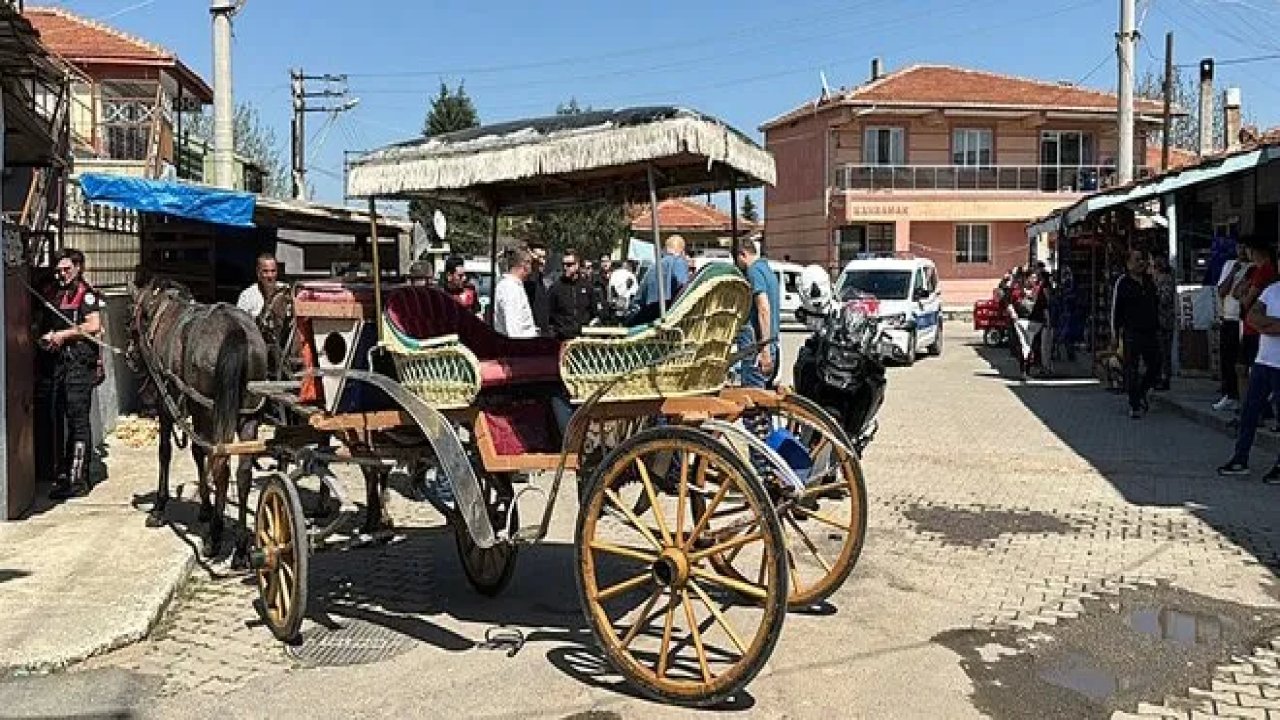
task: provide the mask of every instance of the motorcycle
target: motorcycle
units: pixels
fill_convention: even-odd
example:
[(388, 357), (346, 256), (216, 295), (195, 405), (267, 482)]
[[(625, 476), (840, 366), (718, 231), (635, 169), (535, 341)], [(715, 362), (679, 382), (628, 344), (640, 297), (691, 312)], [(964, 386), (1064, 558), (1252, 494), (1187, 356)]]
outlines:
[(825, 313), (801, 312), (813, 332), (799, 351), (792, 371), (796, 392), (818, 404), (839, 421), (851, 440), (859, 456), (875, 436), (878, 426), (876, 417), (883, 402), (886, 386), (885, 359), (892, 356), (893, 346), (884, 329), (899, 318), (880, 317), (873, 311), (879, 307), (872, 298), (857, 298), (829, 308)]

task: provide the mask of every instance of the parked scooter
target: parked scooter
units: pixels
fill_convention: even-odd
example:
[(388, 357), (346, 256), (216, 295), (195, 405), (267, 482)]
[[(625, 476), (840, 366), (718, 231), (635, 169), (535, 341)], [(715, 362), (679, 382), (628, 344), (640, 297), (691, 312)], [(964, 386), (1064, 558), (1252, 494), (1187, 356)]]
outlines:
[(841, 423), (859, 456), (873, 438), (878, 427), (876, 416), (883, 402), (886, 384), (885, 358), (891, 355), (892, 348), (883, 331), (886, 318), (878, 317), (879, 302), (872, 296), (861, 296), (846, 300), (836, 300), (826, 270), (818, 266), (810, 266), (801, 274), (800, 289), (802, 307), (799, 313), (813, 332), (799, 351), (793, 371), (796, 392), (817, 403)]

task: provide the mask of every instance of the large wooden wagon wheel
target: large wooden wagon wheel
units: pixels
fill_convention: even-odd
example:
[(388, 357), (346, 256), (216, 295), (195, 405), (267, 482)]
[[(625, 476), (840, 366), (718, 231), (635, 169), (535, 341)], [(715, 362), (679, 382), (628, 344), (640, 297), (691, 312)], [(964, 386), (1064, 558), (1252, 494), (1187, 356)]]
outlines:
[(269, 476), (261, 489), (256, 514), (251, 562), (255, 570), (263, 620), (277, 639), (288, 642), (296, 637), (306, 611), (309, 552), (308, 538), (302, 507), (295, 483), (282, 473), (276, 472)]
[[(802, 493), (783, 492), (780, 484), (771, 480), (777, 511), (785, 536), (789, 587), (788, 607), (792, 609), (808, 608), (830, 597), (847, 579), (859, 558), (865, 539), (867, 518), (865, 485), (861, 467), (848, 436), (835, 420), (808, 400), (795, 395), (785, 395), (778, 406), (767, 410), (771, 428), (788, 430), (808, 453), (812, 466), (808, 473), (806, 490)], [(741, 579), (754, 576), (758, 571), (755, 559), (743, 558), (735, 548), (711, 558), (722, 573)], [(699, 499), (694, 497), (695, 512), (699, 506)]]
[[(787, 577), (782, 531), (767, 490), (748, 465), (724, 444), (701, 430), (668, 426), (647, 429), (623, 442), (604, 461), (584, 488), (575, 546), (577, 578), (585, 615), (602, 649), (615, 669), (646, 693), (664, 701), (699, 706), (718, 703), (740, 691), (764, 666), (779, 636), (786, 611)], [(758, 575), (746, 580), (720, 572), (709, 559), (732, 550), (757, 561)], [(704, 514), (692, 513), (691, 496), (703, 499)]]
[[(518, 548), (515, 544), (501, 540), (488, 548), (483, 548), (476, 544), (461, 516), (454, 510), (450, 515), (450, 522), (464, 573), (470, 585), (482, 595), (493, 597), (502, 591), (509, 582), (514, 571)], [(497, 534), (506, 537), (501, 531), (507, 527), (509, 508), (512, 533), (519, 528), (518, 512), (514, 505), (514, 495), (511, 481), (505, 474), (479, 473), (482, 496), (487, 506), (489, 518)]]

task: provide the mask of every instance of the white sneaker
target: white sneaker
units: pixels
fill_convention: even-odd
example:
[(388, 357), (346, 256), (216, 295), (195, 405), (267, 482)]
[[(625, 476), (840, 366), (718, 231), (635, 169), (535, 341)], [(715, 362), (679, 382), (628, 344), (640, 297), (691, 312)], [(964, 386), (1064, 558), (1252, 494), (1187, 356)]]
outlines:
[(1231, 412), (1237, 410), (1239, 405), (1237, 401), (1231, 398), (1224, 396), (1212, 406), (1215, 411), (1222, 412)]

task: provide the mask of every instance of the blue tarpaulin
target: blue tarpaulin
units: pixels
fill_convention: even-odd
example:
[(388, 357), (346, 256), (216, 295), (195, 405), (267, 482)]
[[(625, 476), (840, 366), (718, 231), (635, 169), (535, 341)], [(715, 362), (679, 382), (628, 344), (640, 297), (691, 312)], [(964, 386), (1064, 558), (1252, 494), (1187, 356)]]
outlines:
[(82, 174), (79, 179), (86, 201), (112, 205), (140, 212), (162, 214), (215, 224), (239, 227), (254, 227), (253, 218), (256, 203), (254, 194), (190, 184), (130, 177), (96, 174)]

